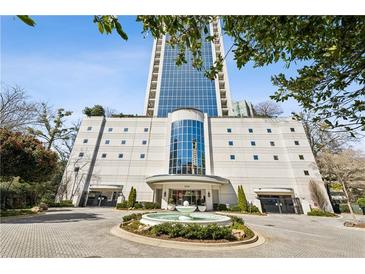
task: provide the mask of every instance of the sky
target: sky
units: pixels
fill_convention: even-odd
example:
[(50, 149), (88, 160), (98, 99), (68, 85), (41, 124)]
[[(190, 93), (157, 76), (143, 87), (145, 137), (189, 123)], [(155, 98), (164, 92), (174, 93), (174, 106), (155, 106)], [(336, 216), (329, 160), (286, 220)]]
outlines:
[[(129, 38), (127, 42), (122, 40), (117, 34), (101, 35), (93, 22), (91, 16), (34, 16), (37, 25), (33, 28), (26, 25), (13, 16), (1, 17), (1, 81), (10, 86), (17, 85), (25, 89), (28, 95), (36, 101), (45, 101), (56, 108), (62, 107), (74, 112), (74, 117), (81, 116), (83, 107), (99, 104), (116, 110), (120, 112), (134, 114), (143, 114), (144, 101), (153, 42), (151, 37), (143, 37), (141, 24), (135, 21), (135, 16), (121, 16), (120, 20)], [(271, 75), (280, 72), (284, 69), (283, 64), (278, 64), (267, 67), (254, 69), (251, 65), (239, 71), (230, 53), (227, 58), (227, 66), (232, 98), (236, 100), (246, 99), (255, 104), (267, 100), (276, 91), (270, 80)], [(291, 112), (299, 109), (296, 103), (292, 101), (281, 104), (285, 115), (290, 115)], [(229, 48), (232, 43), (226, 36), (225, 41), (225, 49)]]
[[(136, 22), (135, 16), (120, 16), (120, 21), (125, 31), (129, 37), (128, 41), (122, 40), (117, 34), (105, 35), (100, 34), (91, 16), (32, 16), (36, 23), (36, 27), (30, 27), (13, 16), (1, 16), (1, 83), (10, 86), (16, 85), (24, 89), (32, 100), (46, 102), (54, 108), (63, 108), (73, 112), (72, 119), (82, 118), (82, 110), (87, 106), (98, 104), (126, 114), (143, 114), (143, 109), (153, 42), (151, 36), (143, 37), (141, 23)], [(231, 53), (226, 58), (228, 76), (232, 99), (237, 100), (245, 99), (255, 104), (269, 99), (276, 89), (271, 82), (271, 76), (283, 72), (288, 75), (295, 75), (298, 64), (286, 69), (283, 63), (278, 63), (264, 67), (253, 68), (251, 62), (239, 71)], [(293, 99), (280, 104), (284, 111), (283, 116), (289, 116), (293, 112), (297, 112), (301, 109)], [(228, 37), (224, 37), (225, 50), (231, 47), (232, 42)], [(364, 149), (365, 140), (360, 146)]]

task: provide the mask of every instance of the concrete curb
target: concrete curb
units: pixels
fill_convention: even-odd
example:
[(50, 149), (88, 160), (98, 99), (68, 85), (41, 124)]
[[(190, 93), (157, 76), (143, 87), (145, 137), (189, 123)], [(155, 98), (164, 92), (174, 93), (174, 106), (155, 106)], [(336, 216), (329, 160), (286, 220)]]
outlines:
[(145, 244), (158, 247), (169, 248), (181, 249), (186, 250), (206, 250), (204, 251), (226, 250), (249, 249), (264, 244), (265, 240), (261, 235), (254, 231), (255, 234), (253, 238), (246, 240), (237, 242), (227, 243), (206, 243), (186, 242), (182, 242), (178, 241), (157, 239), (139, 235), (121, 229), (119, 225), (112, 227), (113, 228), (109, 232), (113, 235), (124, 239), (142, 244)]

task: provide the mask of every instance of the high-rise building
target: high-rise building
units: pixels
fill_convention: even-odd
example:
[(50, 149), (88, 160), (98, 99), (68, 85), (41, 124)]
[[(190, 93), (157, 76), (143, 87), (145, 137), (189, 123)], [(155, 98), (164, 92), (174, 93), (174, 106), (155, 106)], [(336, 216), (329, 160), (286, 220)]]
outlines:
[[(248, 201), (264, 212), (287, 213), (304, 213), (316, 206), (310, 195), (309, 180), (315, 180), (325, 190), (305, 133), (301, 122), (288, 118), (263, 118), (239, 117), (231, 102), (226, 65), (214, 81), (206, 78), (201, 71), (195, 70), (191, 64), (191, 56), (187, 53), (187, 63), (177, 68), (175, 61), (177, 50), (169, 46), (165, 41), (169, 38), (163, 37), (154, 41), (150, 72), (147, 87), (144, 116), (124, 117), (120, 118), (84, 117), (63, 177), (63, 184), (60, 188), (59, 197), (63, 199), (71, 199), (76, 206), (113, 206), (127, 197), (132, 186), (137, 190), (137, 201), (154, 201), (166, 210), (169, 201), (181, 205), (185, 200), (191, 204), (204, 203), (208, 211), (220, 204), (227, 204), (231, 206), (237, 204), (237, 187), (242, 184)], [(217, 54), (224, 54), (222, 38), (220, 32), (219, 22), (210, 25), (210, 32), (218, 34), (219, 39), (212, 42), (202, 41), (202, 51), (204, 64), (208, 66), (213, 63)]]

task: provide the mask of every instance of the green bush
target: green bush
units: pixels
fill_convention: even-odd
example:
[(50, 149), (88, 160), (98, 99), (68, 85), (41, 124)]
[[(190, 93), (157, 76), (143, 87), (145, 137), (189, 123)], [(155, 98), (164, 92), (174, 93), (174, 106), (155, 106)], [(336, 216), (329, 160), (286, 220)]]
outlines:
[(123, 222), (127, 222), (133, 220), (140, 220), (142, 218), (142, 214), (140, 213), (134, 213), (129, 215), (123, 216), (122, 220), (123, 218)]
[(29, 209), (10, 209), (4, 210), (6, 209), (1, 209), (0, 212), (0, 217), (18, 216), (23, 215), (27, 215), (36, 214), (36, 212), (34, 212)]
[(350, 212), (349, 208), (347, 204), (340, 204), (339, 207), (341, 213), (350, 213)]
[(132, 186), (128, 197), (128, 206), (129, 208), (133, 208), (135, 203), (136, 203), (136, 199), (137, 195), (136, 189)]
[(247, 211), (253, 213), (261, 213), (258, 207), (252, 204), (250, 206), (249, 204)]
[(157, 209), (161, 208), (160, 204), (153, 202), (143, 202), (143, 208), (146, 209)]
[(134, 205), (134, 209), (142, 209), (143, 208), (143, 204), (136, 202)]
[(311, 211), (306, 214), (309, 216), (315, 216), (332, 217), (336, 217), (337, 215), (333, 213), (324, 211), (320, 209), (312, 209)]
[(235, 223), (244, 225), (244, 223), (243, 219), (235, 216), (231, 216), (232, 223), (235, 224)]
[(60, 202), (49, 202), (48, 205), (50, 207), (71, 207), (75, 206), (73, 205), (71, 200), (63, 200)]
[(241, 210), (241, 209), (238, 205), (234, 205), (230, 207), (229, 210), (229, 211), (236, 212), (240, 212)]
[(211, 240), (227, 239), (228, 240), (232, 239), (232, 229), (229, 227), (219, 226), (215, 224), (211, 224), (204, 226), (197, 224), (186, 224), (166, 223), (161, 224), (153, 226), (151, 230), (151, 234), (157, 236), (166, 235), (171, 238), (183, 237), (188, 239)]
[(116, 208), (119, 209), (128, 209), (128, 202), (126, 201), (124, 201), (120, 203), (117, 203)]
[(238, 186), (238, 192), (237, 197), (238, 201), (238, 205), (243, 212), (247, 211), (247, 205), (248, 205), (245, 193), (244, 192), (242, 185), (240, 186)]
[(48, 205), (47, 204), (42, 202), (42, 203), (39, 204), (39, 208), (43, 209), (41, 210), (44, 211), (48, 210)]
[(227, 207), (226, 204), (218, 204), (217, 210), (220, 211), (227, 211)]
[(365, 197), (362, 197), (357, 199), (357, 203), (361, 208), (365, 208)]

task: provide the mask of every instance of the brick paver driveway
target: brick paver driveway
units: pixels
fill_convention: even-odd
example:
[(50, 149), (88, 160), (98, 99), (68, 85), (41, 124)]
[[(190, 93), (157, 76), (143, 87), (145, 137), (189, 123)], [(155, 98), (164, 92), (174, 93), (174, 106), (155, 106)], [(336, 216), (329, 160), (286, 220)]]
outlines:
[(3, 219), (0, 228), (0, 257), (7, 257), (365, 257), (365, 230), (347, 228), (343, 226), (344, 219), (339, 219), (315, 217), (310, 217), (302, 215), (243, 216), (247, 224), (267, 238), (265, 244), (257, 247), (243, 250), (227, 251), (191, 251), (153, 247), (132, 242), (113, 236), (109, 232), (112, 227), (120, 222), (122, 216), (129, 213), (106, 208), (64, 208), (62, 209), (51, 209), (46, 214), (23, 218)]

